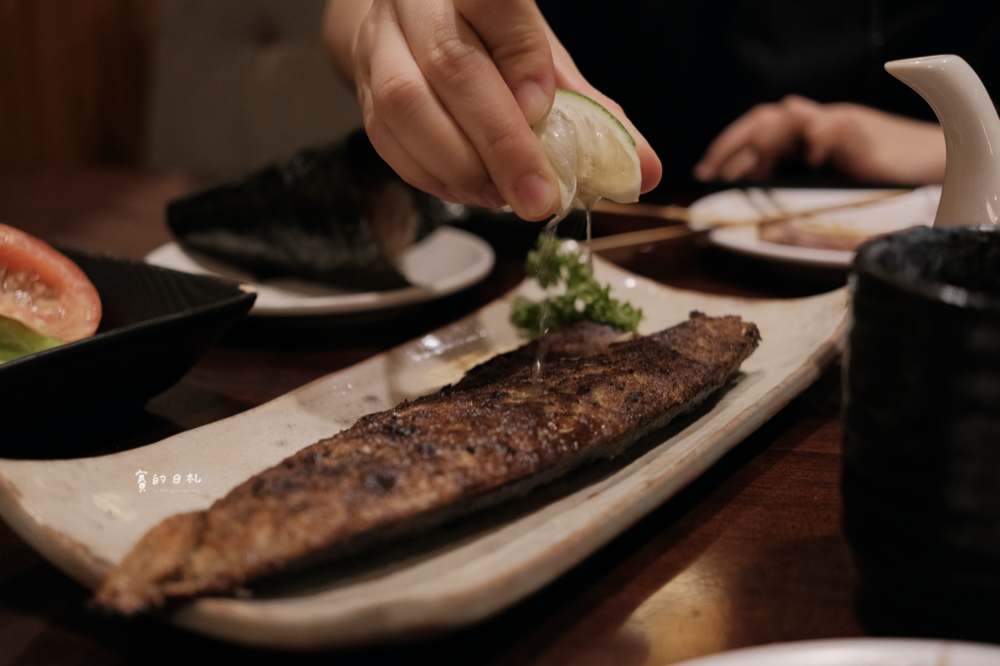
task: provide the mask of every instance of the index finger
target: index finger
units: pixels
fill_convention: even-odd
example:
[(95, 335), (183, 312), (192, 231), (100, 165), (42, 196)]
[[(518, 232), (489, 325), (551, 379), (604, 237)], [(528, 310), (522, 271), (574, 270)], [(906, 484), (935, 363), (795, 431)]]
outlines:
[[(541, 219), (554, 213), (558, 203), (558, 191), (555, 173), (516, 98), (480, 33), (486, 35), (507, 75), (514, 81), (536, 81), (525, 74), (547, 66), (554, 81), (544, 22), (533, 3), (520, 0), (502, 3), (497, 0), (468, 0), (455, 5), (462, 12), (460, 17), (441, 16), (439, 20), (406, 21), (407, 39), (413, 49), (414, 57), (438, 98), (479, 154), (493, 182), (517, 214), (528, 219)], [(407, 3), (401, 12), (414, 11), (419, 3)]]
[(529, 124), (537, 123), (546, 117), (552, 106), (555, 90), (555, 73), (547, 25), (533, 0), (457, 0), (456, 5), (484, 44), (501, 76), (511, 91)]

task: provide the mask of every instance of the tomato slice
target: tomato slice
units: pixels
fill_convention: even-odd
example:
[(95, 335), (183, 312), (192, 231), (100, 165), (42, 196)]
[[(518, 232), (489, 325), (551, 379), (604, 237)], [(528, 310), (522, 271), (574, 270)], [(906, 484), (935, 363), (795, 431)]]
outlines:
[(40, 334), (65, 342), (70, 342), (90, 336), (96, 331), (102, 314), (100, 299), (96, 289), (83, 272), (70, 260), (47, 244), (22, 231), (0, 224), (0, 316), (16, 320)]

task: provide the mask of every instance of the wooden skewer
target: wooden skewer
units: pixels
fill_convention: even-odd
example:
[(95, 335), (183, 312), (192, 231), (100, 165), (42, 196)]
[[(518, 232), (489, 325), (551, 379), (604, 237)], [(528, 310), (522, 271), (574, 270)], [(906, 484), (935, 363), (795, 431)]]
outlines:
[(595, 252), (617, 248), (644, 244), (696, 234), (701, 232), (692, 229), (685, 224), (675, 225), (619, 234), (591, 239), (591, 250)]
[[(778, 215), (763, 216), (749, 220), (734, 220), (722, 218), (704, 220), (708, 226), (742, 226), (783, 221), (799, 217), (806, 217), (828, 212), (861, 207), (877, 203), (909, 193), (913, 191), (909, 189), (884, 191), (877, 196), (863, 200), (829, 205), (810, 209), (784, 212)], [(692, 213), (690, 208), (673, 205), (661, 205), (642, 203), (623, 204), (602, 199), (595, 204), (594, 211), (626, 215), (656, 217), (661, 219), (688, 222), (692, 221)]]
[(691, 216), (690, 209), (682, 206), (670, 205), (660, 205), (644, 203), (636, 203), (624, 204), (600, 198), (595, 204), (593, 210), (597, 212), (601, 212), (634, 216), (642, 216), (653, 217), (666, 220), (672, 220), (686, 222), (690, 221)]
[[(691, 229), (687, 224), (673, 225), (597, 238), (591, 241), (592, 250), (597, 251), (654, 242), (706, 232), (714, 228), (742, 226), (755, 226), (771, 224), (824, 213), (861, 207), (881, 202), (913, 191), (904, 189), (884, 192), (875, 197), (859, 201), (831, 205), (768, 216), (763, 216), (749, 220), (728, 220), (724, 219), (704, 220), (706, 228), (698, 230)], [(647, 204), (643, 203), (621, 204), (601, 199), (594, 207), (594, 211), (634, 216), (645, 216), (688, 223), (691, 221), (691, 209), (680, 206)]]

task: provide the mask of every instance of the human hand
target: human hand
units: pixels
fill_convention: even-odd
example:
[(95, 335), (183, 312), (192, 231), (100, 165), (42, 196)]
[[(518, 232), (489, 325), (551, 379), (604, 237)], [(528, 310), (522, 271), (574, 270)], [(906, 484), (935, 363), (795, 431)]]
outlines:
[(862, 181), (872, 182), (926, 184), (943, 182), (945, 167), (945, 142), (940, 125), (915, 120), (850, 103), (821, 104), (799, 96), (791, 95), (776, 103), (758, 105), (733, 122), (715, 138), (694, 170), (696, 178), (703, 181), (718, 180), (729, 182), (742, 179), (763, 180), (770, 177), (779, 162), (797, 152), (802, 152), (806, 163), (814, 168), (828, 164)]
[(508, 204), (520, 217), (537, 221), (552, 215), (560, 204), (556, 175), (530, 125), (543, 119), (551, 108), (556, 87), (575, 90), (603, 104), (624, 123), (637, 142), (645, 192), (659, 181), (661, 167), (656, 155), (624, 115), (621, 108), (586, 82), (531, 0), (335, 0), (328, 7), (324, 30), (333, 59), (343, 73), (353, 74), (368, 134), (377, 151), (408, 183), (448, 201), (498, 207)]

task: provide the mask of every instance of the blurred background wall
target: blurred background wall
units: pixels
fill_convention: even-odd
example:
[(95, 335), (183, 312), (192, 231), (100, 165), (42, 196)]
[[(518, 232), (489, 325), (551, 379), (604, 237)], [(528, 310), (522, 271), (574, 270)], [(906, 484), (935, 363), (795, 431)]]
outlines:
[(153, 0), (0, 0), (0, 166), (58, 166), (88, 163), (136, 163), (141, 159), (150, 48)]
[(354, 95), (337, 80), (327, 64), (319, 35), (324, 0), (0, 0), (0, 168), (90, 165), (172, 167), (219, 173), (243, 171), (286, 156), (299, 148), (336, 139), (362, 123)]

